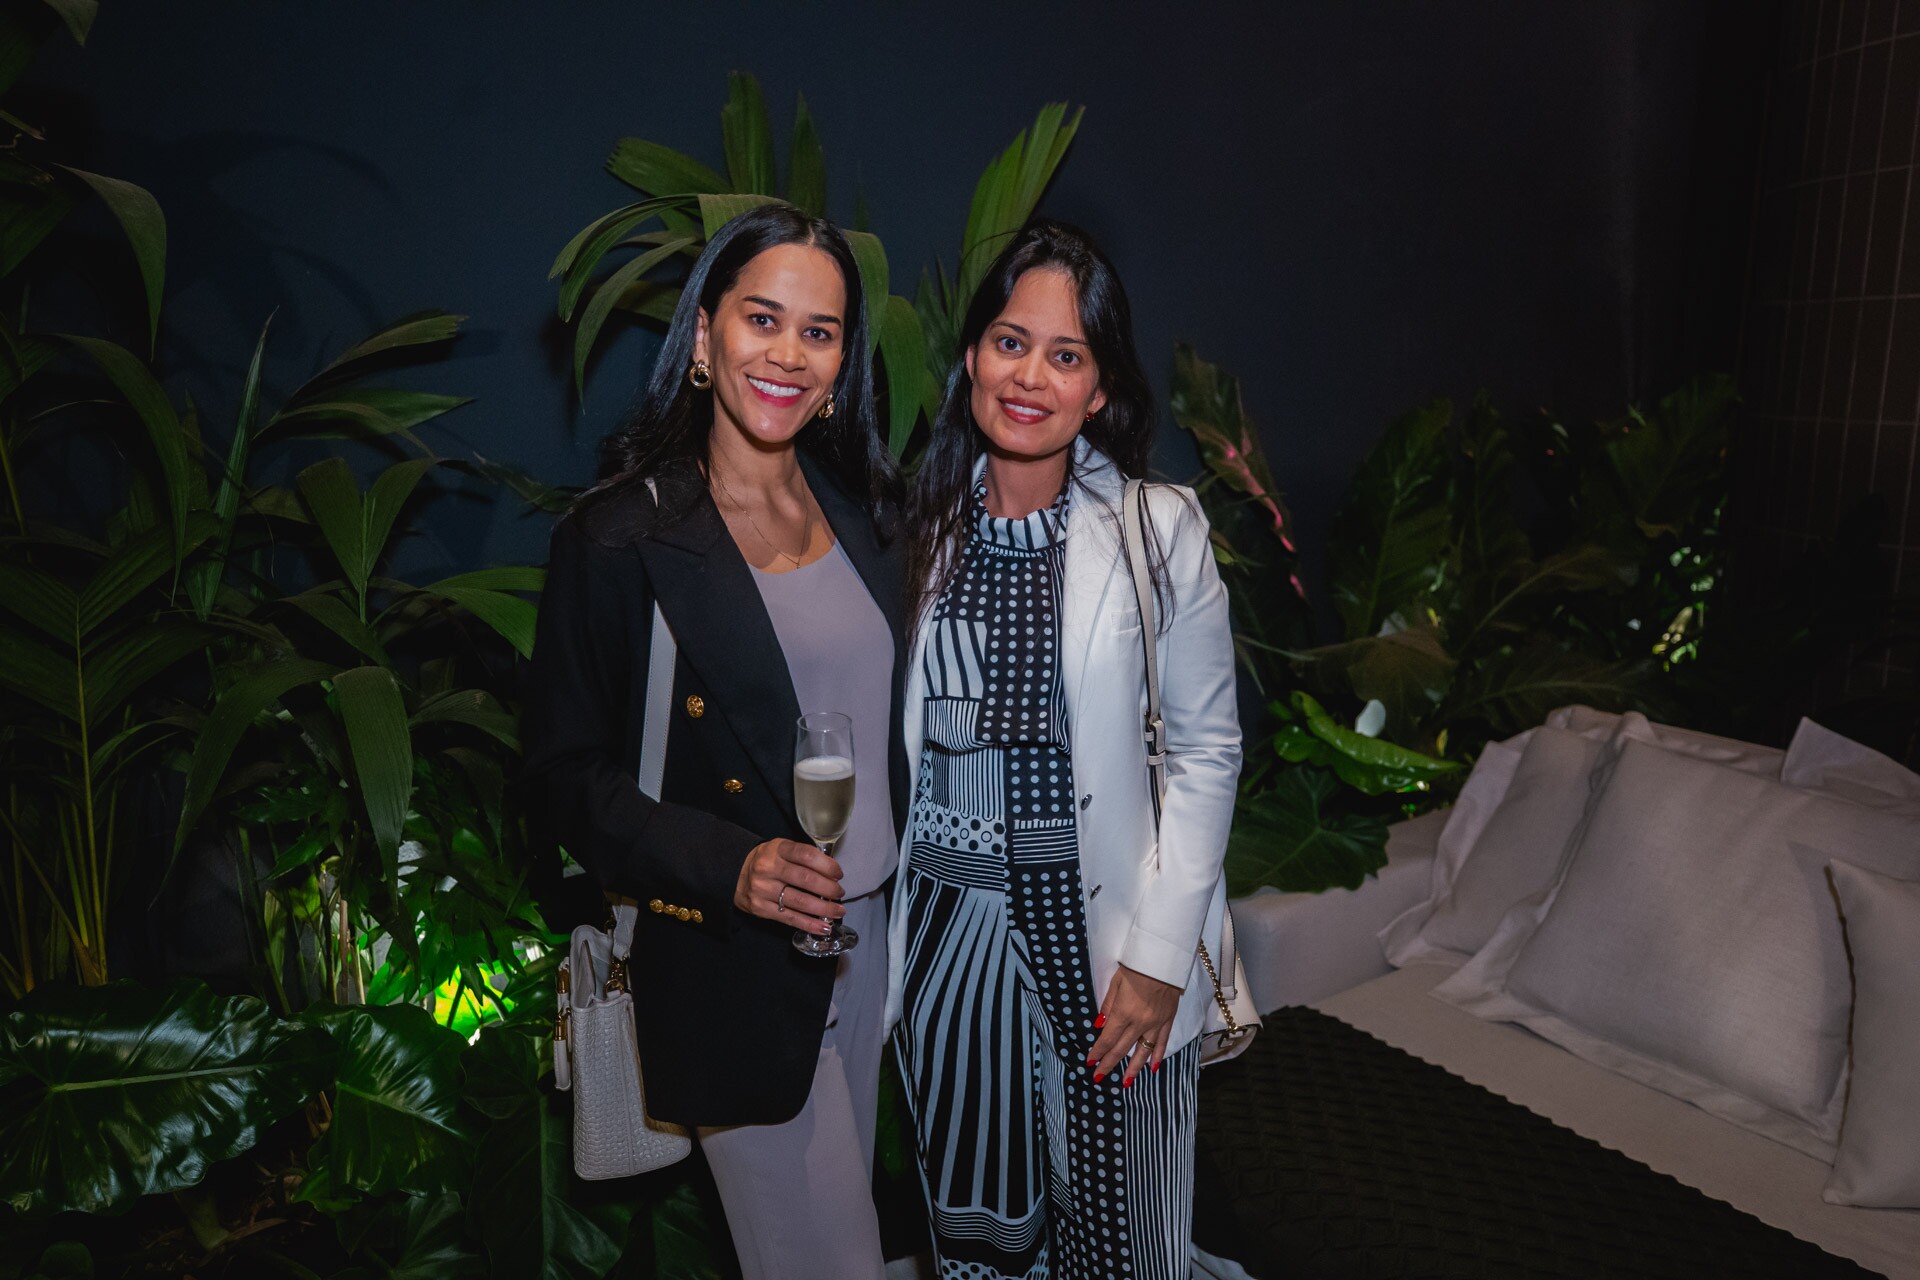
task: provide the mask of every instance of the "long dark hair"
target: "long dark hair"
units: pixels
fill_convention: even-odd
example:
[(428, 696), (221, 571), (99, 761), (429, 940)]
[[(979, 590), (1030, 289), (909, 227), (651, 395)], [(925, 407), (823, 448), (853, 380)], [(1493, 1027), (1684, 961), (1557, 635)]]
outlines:
[(810, 246), (829, 254), (841, 271), (847, 297), (842, 366), (832, 390), (834, 411), (830, 419), (813, 418), (797, 437), (795, 444), (823, 462), (853, 497), (864, 499), (877, 514), (891, 495), (895, 471), (877, 428), (868, 344), (869, 321), (857, 262), (844, 235), (835, 225), (784, 203), (754, 207), (727, 222), (708, 242), (688, 276), (652, 372), (618, 428), (602, 441), (599, 482), (577, 498), (568, 514), (576, 514), (627, 493), (650, 478), (660, 477), (658, 520), (667, 524), (685, 514), (702, 485), (694, 468), (673, 465), (707, 461), (714, 412), (711, 390), (693, 388), (687, 377), (693, 356), (698, 311), (713, 315), (748, 263), (765, 250), (784, 245)]
[[(1015, 235), (989, 268), (966, 312), (955, 361), (907, 507), (909, 582), (921, 606), (947, 589), (967, 535), (974, 463), (988, 445), (971, 412), (972, 383), (963, 356), (978, 345), (989, 325), (1004, 311), (1020, 278), (1031, 269), (1054, 269), (1066, 273), (1073, 282), (1079, 317), (1106, 399), (1102, 409), (1083, 425), (1080, 433), (1130, 478), (1145, 477), (1155, 426), (1155, 402), (1135, 347), (1130, 305), (1116, 270), (1086, 232), (1066, 222), (1036, 218)], [(1150, 559), (1164, 622), (1170, 611), (1157, 539), (1149, 536)]]

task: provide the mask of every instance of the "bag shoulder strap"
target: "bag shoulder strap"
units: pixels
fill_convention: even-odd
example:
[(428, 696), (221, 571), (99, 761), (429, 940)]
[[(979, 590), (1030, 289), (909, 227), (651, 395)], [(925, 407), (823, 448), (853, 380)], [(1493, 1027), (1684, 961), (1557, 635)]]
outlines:
[[(653, 607), (647, 678), (647, 691), (637, 783), (642, 793), (657, 802), (661, 797), (677, 647), (657, 598)], [(612, 953), (615, 959), (624, 961), (630, 953), (638, 912), (637, 903), (621, 898), (613, 903)], [(657, 488), (650, 477), (646, 486), (657, 502)]]
[(1143, 725), (1143, 737), (1149, 769), (1156, 826), (1160, 818), (1166, 786), (1165, 726), (1161, 715), (1157, 649), (1157, 618), (1146, 546), (1144, 511), (1145, 498), (1144, 481), (1136, 478), (1127, 481), (1122, 502), (1122, 532), (1138, 606), (1144, 655), (1147, 699)]

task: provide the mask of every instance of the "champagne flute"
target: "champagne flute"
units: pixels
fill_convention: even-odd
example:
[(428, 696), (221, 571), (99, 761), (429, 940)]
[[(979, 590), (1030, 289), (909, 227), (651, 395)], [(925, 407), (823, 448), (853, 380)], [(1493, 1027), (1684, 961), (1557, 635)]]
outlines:
[[(796, 726), (794, 784), (796, 808), (802, 827), (823, 854), (832, 855), (832, 846), (844, 837), (853, 812), (855, 782), (852, 725), (849, 717), (836, 711), (803, 714)], [(835, 920), (826, 936), (796, 930), (791, 938), (794, 948), (810, 956), (835, 957), (851, 949), (859, 942), (857, 933)]]

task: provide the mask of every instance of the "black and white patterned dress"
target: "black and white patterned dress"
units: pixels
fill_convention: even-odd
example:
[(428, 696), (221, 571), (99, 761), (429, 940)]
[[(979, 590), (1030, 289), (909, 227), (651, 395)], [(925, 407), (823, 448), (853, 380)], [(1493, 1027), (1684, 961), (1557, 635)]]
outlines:
[(982, 486), (975, 491), (975, 522), (955, 577), (927, 622), (925, 742), (909, 826), (905, 1013), (900, 1046), (942, 1280), (1170, 1280), (1188, 1275), (1192, 1134), (1199, 1051), (1192, 1043), (1122, 1088), (1126, 1065), (1097, 1085), (1085, 1065), (1102, 994), (1092, 989), (1059, 649), (1069, 493), (1021, 520), (989, 517)]

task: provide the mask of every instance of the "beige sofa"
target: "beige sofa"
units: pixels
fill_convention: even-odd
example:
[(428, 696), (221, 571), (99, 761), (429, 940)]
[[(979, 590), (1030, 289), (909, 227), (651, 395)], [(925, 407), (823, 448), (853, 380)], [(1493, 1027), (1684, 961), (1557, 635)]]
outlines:
[[(1920, 1276), (1920, 1059), (1905, 1036), (1920, 1032), (1920, 961), (1920, 933), (1901, 923), (1920, 883), (1920, 778), (1809, 723), (1786, 753), (1569, 707), (1529, 734), (1488, 748), (1456, 807), (1395, 826), (1384, 871), (1357, 890), (1300, 895), (1263, 891), (1232, 903), (1241, 952), (1259, 1009), (1308, 1005), (1818, 1247), (1892, 1277)], [(1871, 914), (1850, 893), (1856, 884), (1895, 895)]]

